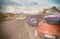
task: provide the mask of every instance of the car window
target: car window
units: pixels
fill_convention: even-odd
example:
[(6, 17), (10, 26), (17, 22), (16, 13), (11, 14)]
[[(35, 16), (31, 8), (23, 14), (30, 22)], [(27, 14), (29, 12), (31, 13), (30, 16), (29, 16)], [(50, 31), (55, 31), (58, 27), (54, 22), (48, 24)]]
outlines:
[(48, 15), (58, 15), (60, 13), (58, 12), (48, 12)]

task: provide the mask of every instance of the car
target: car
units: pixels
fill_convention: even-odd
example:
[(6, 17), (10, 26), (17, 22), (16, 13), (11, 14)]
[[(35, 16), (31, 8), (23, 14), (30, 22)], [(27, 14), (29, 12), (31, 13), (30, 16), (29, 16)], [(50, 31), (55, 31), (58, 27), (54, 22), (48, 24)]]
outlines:
[(47, 23), (56, 24), (60, 24), (60, 15), (58, 14), (56, 15), (48, 15), (44, 17), (44, 18)]
[(31, 16), (27, 16), (26, 20), (28, 24), (34, 26), (38, 26), (38, 22), (40, 22), (43, 16), (41, 15), (29, 15)]
[[(37, 34), (39, 37), (43, 39), (58, 39), (59, 38), (60, 39), (59, 37), (60, 37), (60, 24), (58, 25), (58, 24), (49, 24), (43, 21), (42, 21), (38, 23), (38, 27), (37, 27)], [(58, 38), (57, 37), (58, 37)]]
[(37, 20), (38, 19), (34, 18), (29, 17), (27, 20), (27, 22), (28, 24), (33, 26), (37, 25)]
[(38, 23), (37, 31), (36, 31), (38, 36), (43, 39), (60, 39), (60, 13), (54, 14), (51, 13), (51, 14), (44, 16), (44, 20), (40, 20), (42, 21)]

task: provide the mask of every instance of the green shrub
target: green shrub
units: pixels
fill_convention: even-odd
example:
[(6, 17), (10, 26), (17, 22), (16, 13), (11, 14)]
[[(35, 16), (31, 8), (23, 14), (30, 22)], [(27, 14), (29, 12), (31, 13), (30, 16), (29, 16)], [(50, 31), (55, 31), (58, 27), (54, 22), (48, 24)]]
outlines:
[(3, 15), (5, 14), (0, 13), (0, 19), (3, 18), (7, 17)]

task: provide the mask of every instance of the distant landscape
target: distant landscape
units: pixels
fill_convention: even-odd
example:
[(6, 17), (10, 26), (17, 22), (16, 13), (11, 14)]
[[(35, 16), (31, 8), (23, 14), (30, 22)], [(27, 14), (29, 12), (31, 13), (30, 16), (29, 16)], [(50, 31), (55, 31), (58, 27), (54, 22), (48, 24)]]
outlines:
[[(30, 9), (28, 9), (29, 7), (27, 7), (28, 8), (24, 7), (24, 9), (23, 10), (21, 10), (23, 7), (21, 9), (19, 9), (20, 7), (18, 9), (16, 7), (12, 7), (10, 6), (10, 7), (7, 7), (7, 9), (4, 8), (4, 9), (1, 9), (1, 12), (0, 12), (0, 18), (5, 18), (5, 19), (16, 19), (16, 18), (19, 19), (19, 18), (26, 18), (27, 16), (30, 16), (30, 15), (39, 15), (39, 14), (42, 14), (44, 12), (45, 14), (46, 10), (48, 10), (48, 11), (54, 11), (55, 12), (56, 11), (60, 12), (60, 7), (57, 8), (56, 5), (54, 9), (54, 6), (49, 8), (42, 8), (41, 10), (39, 10), (39, 7), (36, 6), (34, 6), (34, 8), (30, 7)], [(37, 10), (37, 12), (34, 11), (33, 13), (33, 10), (30, 10), (30, 9), (36, 9)], [(24, 10), (26, 8), (26, 9), (24, 13)], [(37, 9), (35, 7), (37, 7)], [(13, 10), (13, 8), (15, 9)], [(41, 7), (40, 7), (41, 8)], [(59, 9), (58, 9), (59, 8)], [(29, 11), (30, 10), (30, 11)], [(38, 10), (39, 10), (39, 11)]]
[(19, 18), (23, 18), (29, 15), (27, 14), (21, 14), (23, 13), (18, 14), (8, 13), (0, 13), (0, 19), (15, 19), (19, 17)]

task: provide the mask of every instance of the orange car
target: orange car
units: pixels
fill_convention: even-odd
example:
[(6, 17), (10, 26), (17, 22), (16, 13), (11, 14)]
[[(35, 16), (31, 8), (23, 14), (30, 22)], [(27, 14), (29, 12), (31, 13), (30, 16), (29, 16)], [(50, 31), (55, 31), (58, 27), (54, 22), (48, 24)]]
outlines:
[[(54, 16), (53, 17), (50, 15), (50, 18), (47, 16), (47, 18), (49, 18), (49, 19), (46, 19), (43, 21), (43, 20), (40, 22), (38, 23), (37, 34), (42, 37), (43, 39), (60, 39), (59, 37), (60, 37), (60, 23), (59, 23), (60, 20), (55, 20), (55, 17), (56, 17), (56, 19), (60, 18), (60, 17), (57, 16), (57, 17), (55, 16), (55, 17)], [(54, 17), (54, 19), (51, 19), (51, 17), (53, 18)], [(47, 22), (46, 20), (48, 20)], [(48, 22), (50, 22), (49, 24)], [(57, 24), (56, 24), (57, 21)]]

